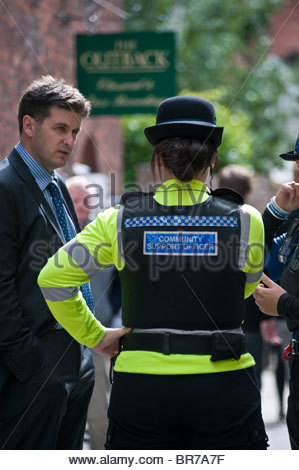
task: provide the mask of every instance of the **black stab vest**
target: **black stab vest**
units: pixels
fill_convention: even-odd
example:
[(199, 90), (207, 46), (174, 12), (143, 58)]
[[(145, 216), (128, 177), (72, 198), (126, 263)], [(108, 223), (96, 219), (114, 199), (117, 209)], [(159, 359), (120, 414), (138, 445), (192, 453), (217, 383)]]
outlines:
[[(127, 194), (122, 200), (123, 206), (123, 215), (121, 227), (121, 234), (124, 253), (125, 268), (120, 273), (122, 292), (122, 317), (124, 326), (135, 328), (168, 328), (188, 330), (210, 330), (239, 328), (244, 318), (244, 292), (246, 276), (238, 267), (240, 234), (240, 206), (243, 202), (242, 197), (232, 191), (216, 191), (205, 202), (191, 206), (164, 206), (155, 201), (152, 194)], [(144, 254), (147, 232), (153, 237), (161, 236), (156, 232), (162, 232), (165, 241), (170, 231), (170, 240), (174, 240), (179, 232), (183, 232), (186, 240), (198, 236), (194, 232), (204, 233), (205, 238), (211, 231), (213, 238), (217, 237), (218, 254), (212, 256), (208, 254), (198, 255), (171, 254), (167, 255), (155, 254)], [(177, 220), (182, 220), (181, 225), (167, 225), (175, 216)], [(200, 222), (208, 220), (208, 225), (199, 225), (196, 217), (200, 217)], [(158, 221), (158, 225), (151, 225), (153, 220)], [(234, 226), (229, 226), (233, 222)]]

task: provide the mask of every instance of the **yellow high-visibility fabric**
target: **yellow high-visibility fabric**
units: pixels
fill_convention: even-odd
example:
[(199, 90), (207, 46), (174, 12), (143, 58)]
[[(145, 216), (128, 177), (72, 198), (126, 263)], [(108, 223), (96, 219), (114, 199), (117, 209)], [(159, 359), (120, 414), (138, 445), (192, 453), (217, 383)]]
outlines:
[[(239, 360), (225, 360), (214, 363), (210, 361), (210, 356), (185, 355), (181, 354), (168, 355), (147, 351), (124, 351), (118, 356), (115, 366), (115, 370), (120, 372), (158, 374), (192, 374), (222, 372), (246, 368), (255, 364), (251, 354), (243, 354)], [(120, 256), (117, 237), (117, 219), (119, 207), (112, 207), (98, 214), (95, 220), (87, 226), (76, 236), (76, 240), (84, 246), (89, 254), (99, 265), (99, 269), (114, 264), (118, 270), (124, 269), (124, 264)], [(45, 300), (56, 320), (78, 341), (90, 347), (96, 346), (105, 334), (105, 328), (94, 317), (87, 307), (80, 291), (75, 297), (61, 301)], [(84, 265), (79, 265), (62, 247), (48, 262), (39, 275), (38, 282), (41, 287), (50, 288), (62, 288), (78, 286), (88, 281), (88, 277), (84, 269)], [(171, 206), (178, 205), (192, 205), (204, 202), (209, 196), (206, 186), (200, 181), (196, 180), (186, 183), (175, 179), (167, 181), (159, 187), (154, 196), (155, 200), (160, 204)], [(248, 258), (242, 270), (247, 273), (259, 273), (263, 262), (263, 256), (264, 234), (261, 216), (252, 206), (246, 206), (245, 210), (250, 215), (249, 243), (256, 245), (248, 252)], [(256, 282), (246, 283), (244, 297), (250, 295), (259, 283), (259, 278)]]
[(251, 283), (246, 282), (245, 289), (244, 298), (248, 298), (254, 291), (258, 285), (261, 279), (264, 262), (264, 226), (262, 222), (261, 215), (256, 209), (249, 205), (243, 204), (242, 210), (247, 212), (250, 216), (250, 224), (249, 239), (247, 256), (245, 265), (242, 269), (243, 272), (248, 273), (260, 273), (259, 278), (255, 282)]

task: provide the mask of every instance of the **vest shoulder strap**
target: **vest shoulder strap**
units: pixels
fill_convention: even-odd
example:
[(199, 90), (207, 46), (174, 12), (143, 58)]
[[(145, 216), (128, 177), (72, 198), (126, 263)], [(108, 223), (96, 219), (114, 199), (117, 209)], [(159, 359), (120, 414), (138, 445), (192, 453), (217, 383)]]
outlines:
[(210, 190), (211, 196), (225, 199), (234, 203), (243, 205), (244, 204), (244, 200), (242, 196), (237, 192), (228, 188), (218, 188), (214, 190)]

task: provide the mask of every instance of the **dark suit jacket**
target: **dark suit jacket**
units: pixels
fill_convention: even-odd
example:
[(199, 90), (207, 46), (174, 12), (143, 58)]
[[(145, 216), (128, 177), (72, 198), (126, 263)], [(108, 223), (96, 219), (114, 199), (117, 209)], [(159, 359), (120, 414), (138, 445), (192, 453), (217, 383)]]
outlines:
[[(59, 225), (49, 205), (34, 179), (26, 164), (14, 149), (1, 164), (0, 173), (0, 330), (0, 391), (10, 372), (23, 382), (41, 366), (43, 358), (43, 352), (39, 346), (38, 338), (49, 330), (55, 322), (44, 300), (37, 283), (37, 278), (40, 270), (46, 263), (48, 257), (52, 256), (63, 243), (63, 236)], [(80, 232), (80, 227), (71, 198), (60, 176), (58, 183), (76, 228)]]

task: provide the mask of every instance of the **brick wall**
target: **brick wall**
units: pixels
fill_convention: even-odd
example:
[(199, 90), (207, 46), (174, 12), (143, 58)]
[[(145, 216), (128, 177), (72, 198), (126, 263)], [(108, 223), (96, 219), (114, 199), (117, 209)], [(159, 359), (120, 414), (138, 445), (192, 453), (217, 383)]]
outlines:
[[(87, 27), (93, 28), (93, 32), (117, 32), (123, 30), (123, 20), (108, 10), (99, 6), (88, 0), (26, 0), (5, 0), (0, 2), (0, 104), (1, 114), (0, 137), (0, 160), (6, 155), (19, 139), (17, 117), (18, 102), (23, 91), (36, 75), (49, 74), (63, 78), (76, 85), (75, 70), (75, 34), (80, 33), (87, 33)], [(114, 117), (102, 117), (85, 120), (80, 138), (80, 144), (74, 152), (73, 160), (80, 161), (89, 160), (88, 155), (80, 155), (79, 149), (92, 151), (98, 170), (108, 172), (112, 170), (118, 174), (118, 191), (122, 182), (122, 146), (121, 123), (120, 118)], [(88, 21), (88, 17), (94, 13), (99, 17), (93, 26)], [(110, 0), (109, 2), (122, 9), (123, 0)], [(64, 21), (56, 16), (62, 12), (72, 21)], [(87, 142), (91, 135), (93, 142)]]
[(270, 36), (275, 40), (270, 50), (273, 53), (278, 55), (282, 58), (287, 58), (291, 54), (295, 53), (299, 54), (299, 7), (298, 0), (286, 0), (281, 8), (273, 17), (270, 29)]

